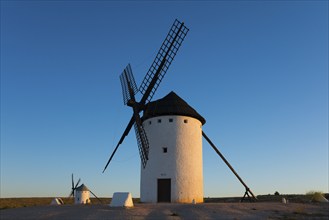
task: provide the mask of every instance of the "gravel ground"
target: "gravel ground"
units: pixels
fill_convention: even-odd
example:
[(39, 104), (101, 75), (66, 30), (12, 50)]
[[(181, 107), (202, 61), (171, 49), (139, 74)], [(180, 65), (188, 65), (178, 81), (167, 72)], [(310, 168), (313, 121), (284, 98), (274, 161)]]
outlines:
[(311, 203), (291, 203), (287, 204), (277, 203), (221, 203), (187, 204), (172, 204), (168, 203), (156, 204), (137, 204), (132, 208), (125, 209), (123, 208), (112, 208), (107, 205), (74, 205), (52, 206), (40, 206), (0, 210), (0, 220), (11, 219), (44, 219), (48, 220), (55, 219), (114, 219), (122, 220), (129, 219), (184, 219), (190, 220), (197, 219), (325, 219), (329, 219), (329, 204)]

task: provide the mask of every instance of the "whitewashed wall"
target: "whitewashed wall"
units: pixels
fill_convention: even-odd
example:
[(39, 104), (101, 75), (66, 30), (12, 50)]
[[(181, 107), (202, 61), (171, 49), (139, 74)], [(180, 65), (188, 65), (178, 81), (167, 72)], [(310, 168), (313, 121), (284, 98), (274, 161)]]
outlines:
[[(185, 116), (161, 116), (152, 118), (142, 122), (150, 144), (149, 159), (145, 169), (141, 168), (141, 202), (157, 202), (157, 179), (171, 178), (171, 202), (184, 203), (192, 203), (193, 199), (196, 202), (203, 202), (203, 181), (202, 158), (202, 125), (200, 121), (194, 118)], [(165, 146), (167, 149), (167, 153), (162, 153)], [(169, 122), (169, 118), (174, 121)], [(157, 122), (160, 118), (161, 123)], [(183, 122), (187, 119), (187, 123)]]
[(75, 198), (75, 204), (87, 204), (89, 200), (90, 196), (90, 192), (88, 191), (76, 191)]

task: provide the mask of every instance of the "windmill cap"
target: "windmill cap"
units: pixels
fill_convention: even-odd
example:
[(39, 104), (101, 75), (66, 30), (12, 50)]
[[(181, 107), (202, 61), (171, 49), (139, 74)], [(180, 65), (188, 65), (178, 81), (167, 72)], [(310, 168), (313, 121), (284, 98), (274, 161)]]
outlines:
[(171, 91), (169, 94), (162, 98), (152, 102), (149, 102), (146, 106), (145, 110), (144, 110), (142, 119), (143, 121), (154, 117), (168, 115), (174, 115), (187, 116), (192, 117), (197, 119), (204, 125), (206, 121), (199, 113), (186, 102), (175, 93), (176, 92)]
[(75, 191), (91, 191), (83, 184), (81, 185), (75, 189), (77, 190)]

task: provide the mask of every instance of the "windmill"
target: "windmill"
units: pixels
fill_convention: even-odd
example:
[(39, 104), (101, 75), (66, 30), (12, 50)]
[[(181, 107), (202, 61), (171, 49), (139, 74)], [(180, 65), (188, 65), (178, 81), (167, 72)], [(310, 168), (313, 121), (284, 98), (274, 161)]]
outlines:
[(90, 203), (90, 197), (89, 193), (91, 193), (101, 204), (102, 202), (88, 187), (83, 184), (82, 184), (79, 186), (78, 186), (81, 180), (80, 177), (77, 183), (75, 185), (74, 183), (73, 172), (72, 174), (72, 190), (69, 196), (69, 198), (74, 197), (75, 204), (86, 204)]
[[(185, 37), (189, 30), (184, 24), (176, 19), (155, 58), (151, 66), (145, 76), (139, 88), (137, 86), (133, 76), (130, 64), (128, 64), (120, 76), (124, 104), (134, 109), (130, 120), (119, 141), (111, 155), (103, 171), (105, 171), (119, 147), (134, 125), (138, 148), (142, 165), (141, 174), (141, 202), (203, 202), (202, 148), (202, 136), (210, 144), (217, 154), (221, 157), (238, 179), (242, 183), (246, 190), (242, 200), (246, 197), (257, 199), (254, 195), (221, 153), (201, 129), (202, 126), (205, 122), (204, 118), (200, 115), (182, 99), (173, 92), (161, 99), (155, 101), (151, 101), (154, 94), (162, 80), (179, 49)], [(135, 96), (139, 90), (142, 95), (141, 101), (137, 102)], [(141, 119), (140, 112), (144, 112)]]
[(70, 194), (69, 193), (69, 198), (74, 197), (75, 196), (75, 192), (79, 183), (80, 183), (81, 180), (80, 177), (76, 184), (74, 184), (74, 180), (73, 173), (72, 173), (71, 177), (72, 185), (72, 189), (71, 187), (72, 190)]

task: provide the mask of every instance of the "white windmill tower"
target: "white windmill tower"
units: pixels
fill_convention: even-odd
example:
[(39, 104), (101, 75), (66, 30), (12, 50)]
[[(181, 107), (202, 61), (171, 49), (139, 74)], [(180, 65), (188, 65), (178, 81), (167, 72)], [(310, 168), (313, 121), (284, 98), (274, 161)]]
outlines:
[(149, 103), (146, 108), (143, 115), (143, 126), (146, 132), (150, 146), (149, 153), (149, 159), (145, 168), (141, 170), (141, 202), (169, 202), (190, 203), (194, 202), (198, 203), (203, 202), (203, 182), (202, 159), (202, 126), (206, 120), (200, 115), (190, 106), (186, 102), (172, 91), (168, 95), (161, 99)]
[[(162, 45), (143, 81), (138, 90), (129, 63), (120, 76), (122, 88), (124, 104), (133, 108), (133, 114), (118, 143), (110, 157), (103, 171), (104, 172), (111, 161), (118, 148), (130, 131), (133, 125), (135, 130), (142, 166), (141, 175), (141, 202), (178, 202), (182, 203), (203, 202), (202, 148), (202, 135), (224, 161), (245, 187), (246, 191), (244, 195), (249, 197), (249, 193), (256, 199), (254, 195), (215, 146), (205, 134), (202, 130), (202, 126), (205, 122), (204, 118), (176, 94), (172, 92), (162, 99), (152, 102), (151, 100), (175, 56), (189, 30), (184, 24), (176, 19)], [(138, 103), (135, 99), (135, 95), (139, 90), (142, 94), (142, 98)], [(143, 118), (139, 116), (143, 110)]]
[(83, 184), (81, 185), (75, 189), (75, 204), (86, 204), (90, 203), (90, 190)]

